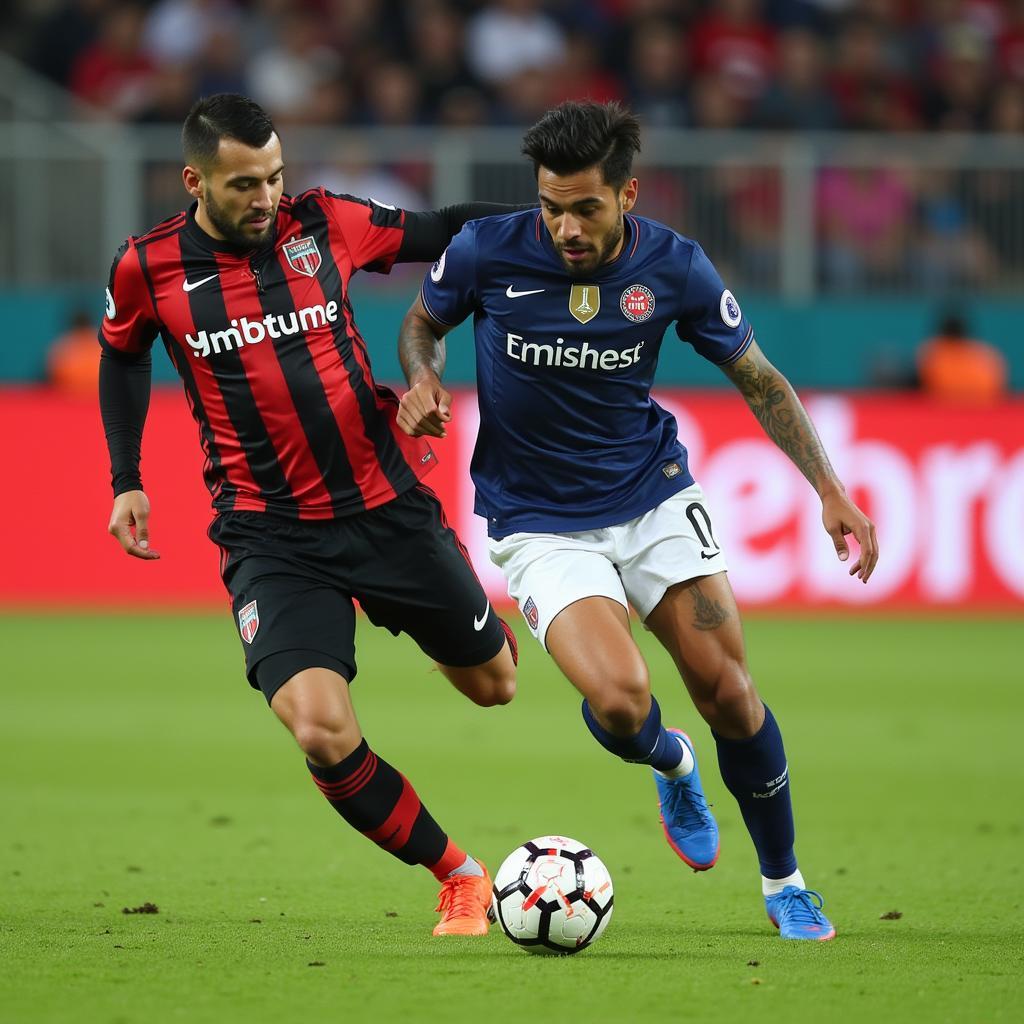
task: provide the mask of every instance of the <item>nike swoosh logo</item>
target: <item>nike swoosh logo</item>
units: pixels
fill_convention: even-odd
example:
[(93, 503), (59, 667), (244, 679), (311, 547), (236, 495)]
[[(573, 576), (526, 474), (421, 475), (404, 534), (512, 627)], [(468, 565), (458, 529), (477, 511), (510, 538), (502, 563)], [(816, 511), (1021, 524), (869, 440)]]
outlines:
[(509, 285), (506, 292), (506, 296), (511, 299), (541, 293), (546, 290), (544, 289), (516, 291), (512, 285)]
[(475, 631), (480, 631), (484, 626), (488, 618), (490, 611), (489, 603), (484, 614), (480, 619), (474, 617), (474, 627)]
[(182, 287), (183, 291), (187, 293), (214, 279), (219, 275), (214, 274), (195, 282), (190, 282), (187, 280), (183, 280)]
[(702, 559), (710, 560), (718, 555), (721, 551), (716, 551), (709, 554), (701, 550), (701, 555)]

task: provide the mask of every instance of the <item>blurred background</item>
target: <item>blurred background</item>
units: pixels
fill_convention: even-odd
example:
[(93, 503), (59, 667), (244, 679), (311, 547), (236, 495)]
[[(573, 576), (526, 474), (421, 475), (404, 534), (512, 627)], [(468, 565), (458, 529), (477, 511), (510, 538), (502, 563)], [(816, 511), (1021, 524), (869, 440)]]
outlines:
[[(157, 0), (7, 0), (0, 30), (0, 163), (7, 186), (0, 193), (0, 419), (11, 496), (0, 515), (6, 565), (0, 571), (0, 604), (205, 603), (221, 600), (194, 432), (167, 358), (154, 359), (156, 390), (142, 465), (154, 507), (154, 546), (167, 548), (160, 566), (128, 565), (103, 532), (110, 498), (95, 396), (96, 331), (110, 259), (122, 241), (183, 207), (179, 125), (196, 97), (219, 90), (248, 92), (270, 111), (283, 137), (288, 192), (316, 185), (414, 209), (473, 199), (523, 203), (535, 195), (531, 169), (519, 152), (522, 130), (568, 96), (623, 100), (641, 116), (645, 128), (638, 211), (701, 241), (751, 318), (763, 349), (804, 393), (841, 473), (878, 522), (884, 559), (870, 587), (857, 589), (834, 560), (808, 487), (764, 438), (719, 371), (673, 340), (663, 348), (658, 397), (676, 413), (696, 474), (710, 494), (738, 594), (748, 606), (878, 606), (1019, 610), (1024, 596), (1024, 298), (1024, 0), (406, 0)], [(424, 268), (412, 267), (354, 282), (355, 311), (381, 380), (398, 384), (395, 333)], [(476, 427), (469, 390), (434, 478), (496, 598), (503, 589), (488, 565), (465, 471)], [(56, 488), (69, 505), (59, 549), (39, 551), (18, 541), (24, 529), (15, 494)], [(448, 381), (471, 388), (475, 369), (466, 329), (450, 341)]]

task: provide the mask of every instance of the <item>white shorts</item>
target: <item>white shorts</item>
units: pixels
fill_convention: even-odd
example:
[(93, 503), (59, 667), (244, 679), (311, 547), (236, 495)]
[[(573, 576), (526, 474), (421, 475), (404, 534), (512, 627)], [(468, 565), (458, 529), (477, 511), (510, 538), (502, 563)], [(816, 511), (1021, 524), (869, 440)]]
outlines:
[(489, 540), (489, 557), (505, 574), (509, 596), (515, 600), (535, 637), (546, 647), (546, 634), (551, 622), (566, 607), (586, 597), (603, 596), (635, 609), (642, 621), (647, 619), (671, 585), (727, 570), (725, 558), (717, 542), (701, 488), (695, 483), (646, 513), (623, 524), (592, 530), (562, 533), (514, 533), (500, 540)]

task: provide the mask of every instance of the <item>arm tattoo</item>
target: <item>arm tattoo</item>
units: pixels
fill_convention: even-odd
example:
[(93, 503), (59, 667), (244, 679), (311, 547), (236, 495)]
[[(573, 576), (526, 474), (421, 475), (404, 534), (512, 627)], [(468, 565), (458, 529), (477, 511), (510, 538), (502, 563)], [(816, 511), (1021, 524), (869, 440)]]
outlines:
[(442, 377), (446, 361), (446, 351), (444, 338), (437, 337), (431, 327), (422, 317), (411, 311), (406, 316), (401, 327), (399, 337), (399, 359), (408, 384), (411, 383), (420, 372), (425, 369), (433, 372), (439, 379)]
[(729, 617), (729, 613), (719, 602), (708, 597), (701, 589), (700, 584), (695, 582), (689, 588), (694, 605), (694, 618), (693, 625), (697, 630), (708, 631), (716, 629), (725, 623)]
[(826, 484), (836, 481), (836, 476), (810, 418), (788, 381), (761, 353), (748, 353), (735, 364), (723, 369), (740, 391), (767, 435), (784, 452), (819, 493)]

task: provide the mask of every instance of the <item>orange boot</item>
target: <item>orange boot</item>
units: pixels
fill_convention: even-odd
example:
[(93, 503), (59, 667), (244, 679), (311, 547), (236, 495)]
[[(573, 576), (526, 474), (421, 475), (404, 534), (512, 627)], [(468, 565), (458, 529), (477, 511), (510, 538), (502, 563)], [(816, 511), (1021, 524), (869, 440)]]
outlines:
[(442, 884), (436, 910), (442, 914), (441, 920), (432, 931), (435, 936), (448, 935), (486, 935), (489, 929), (492, 888), (492, 881), (485, 866), (478, 861), (484, 872), (483, 876), (477, 876), (460, 874), (448, 877)]

